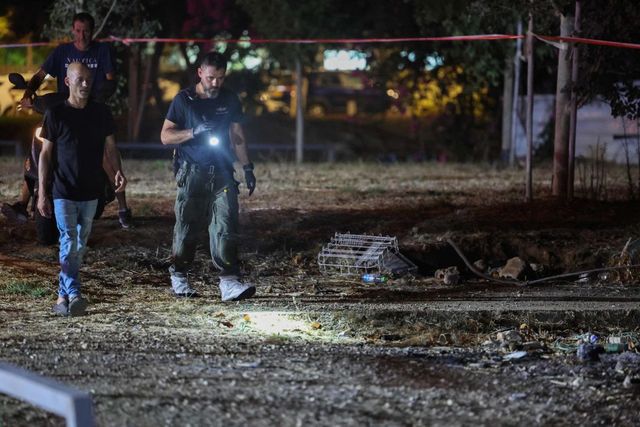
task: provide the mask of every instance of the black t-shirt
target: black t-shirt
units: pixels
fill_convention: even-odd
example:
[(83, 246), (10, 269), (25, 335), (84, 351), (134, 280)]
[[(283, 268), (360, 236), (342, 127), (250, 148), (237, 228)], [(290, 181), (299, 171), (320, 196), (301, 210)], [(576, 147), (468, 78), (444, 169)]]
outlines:
[[(202, 167), (214, 166), (225, 169), (232, 169), (234, 156), (231, 149), (229, 133), (230, 123), (240, 123), (243, 117), (242, 106), (237, 96), (232, 91), (221, 88), (216, 98), (206, 99), (199, 98), (196, 94), (194, 86), (179, 92), (171, 103), (166, 119), (176, 124), (182, 129), (191, 129), (195, 127), (206, 119), (214, 123), (215, 128), (214, 135), (200, 135), (177, 146), (177, 158)], [(217, 137), (220, 142), (215, 146), (208, 144), (211, 136)]]
[(109, 108), (105, 105), (90, 101), (84, 108), (78, 109), (70, 106), (65, 102), (46, 110), (41, 136), (54, 144), (52, 160), (53, 184), (52, 194), (54, 199), (65, 199), (77, 201), (84, 201), (97, 199), (103, 190), (104, 183), (102, 169), (102, 163), (106, 136), (114, 135), (115, 127), (113, 117)]

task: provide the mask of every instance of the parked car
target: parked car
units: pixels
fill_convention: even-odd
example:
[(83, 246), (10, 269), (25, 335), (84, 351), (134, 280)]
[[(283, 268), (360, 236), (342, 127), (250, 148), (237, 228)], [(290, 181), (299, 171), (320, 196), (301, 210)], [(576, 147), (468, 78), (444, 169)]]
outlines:
[(295, 84), (289, 75), (277, 79), (275, 78), (270, 81), (265, 90), (259, 94), (259, 102), (263, 105), (267, 112), (274, 113), (283, 113), (287, 114), (290, 112), (291, 104), (291, 95), (293, 90), (295, 90)]
[[(375, 82), (367, 77), (365, 73), (335, 72), (312, 72), (307, 77), (308, 83), (307, 87), (306, 108), (307, 114), (313, 117), (321, 117), (327, 114), (343, 114), (354, 115), (359, 112), (370, 113), (384, 112), (390, 107), (392, 99), (382, 84)], [(291, 97), (295, 90), (295, 84), (290, 76), (285, 76), (279, 79), (274, 79), (260, 95), (260, 101), (267, 111), (289, 113), (291, 106)]]
[(370, 79), (366, 74), (355, 72), (320, 72), (308, 74), (307, 111), (310, 116), (320, 117), (326, 114), (343, 113), (354, 115), (359, 112), (368, 113), (376, 113), (383, 112), (388, 109), (391, 103), (391, 99), (383, 85)]

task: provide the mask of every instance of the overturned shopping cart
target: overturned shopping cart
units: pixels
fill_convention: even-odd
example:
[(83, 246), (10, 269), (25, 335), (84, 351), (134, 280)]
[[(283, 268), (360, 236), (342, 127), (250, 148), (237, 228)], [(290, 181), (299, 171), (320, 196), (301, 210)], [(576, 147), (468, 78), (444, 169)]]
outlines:
[(347, 233), (336, 233), (329, 243), (323, 247), (318, 255), (318, 263), (320, 271), (326, 273), (333, 273), (345, 275), (359, 275), (364, 273), (377, 272), (394, 275), (398, 275), (417, 270), (416, 265), (399, 252), (397, 237), (385, 236), (362, 235)]

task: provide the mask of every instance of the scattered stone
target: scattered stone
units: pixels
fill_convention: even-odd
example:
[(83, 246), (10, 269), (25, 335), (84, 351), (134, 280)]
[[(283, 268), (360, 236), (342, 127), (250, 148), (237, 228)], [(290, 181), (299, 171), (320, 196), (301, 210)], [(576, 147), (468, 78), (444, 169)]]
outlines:
[(504, 356), (502, 360), (518, 360), (523, 358), (527, 356), (529, 354), (525, 351), (515, 351)]
[(525, 261), (518, 257), (513, 257), (507, 261), (504, 267), (499, 270), (499, 277), (504, 278), (510, 278), (515, 280), (519, 280), (523, 275), (527, 265)]
[(497, 335), (497, 340), (502, 343), (507, 344), (514, 343), (518, 343), (522, 342), (522, 338), (518, 332), (514, 330), (510, 330), (506, 331), (500, 332)]
[(474, 267), (479, 271), (484, 273), (487, 269), (488, 267), (486, 262), (482, 259), (477, 259), (473, 264)]
[(580, 376), (578, 376), (571, 382), (571, 386), (575, 388), (579, 388), (583, 383), (584, 382), (584, 378)]
[(460, 277), (460, 273), (457, 266), (452, 266), (447, 268), (436, 270), (434, 277), (438, 280), (442, 282), (447, 285), (455, 285), (459, 283)]
[(589, 283), (590, 279), (589, 273), (584, 273), (579, 275), (577, 281), (576, 279), (576, 283), (580, 283), (584, 284)]
[(509, 400), (512, 401), (521, 400), (526, 398), (527, 396), (527, 394), (523, 392), (515, 392), (517, 393), (513, 393), (509, 396)]
[(522, 349), (526, 351), (539, 350), (544, 348), (543, 344), (537, 341), (529, 341), (531, 342), (526, 342), (522, 344)]
[(544, 272), (545, 271), (545, 267), (543, 264), (535, 263), (530, 263), (529, 266), (534, 273), (539, 274)]

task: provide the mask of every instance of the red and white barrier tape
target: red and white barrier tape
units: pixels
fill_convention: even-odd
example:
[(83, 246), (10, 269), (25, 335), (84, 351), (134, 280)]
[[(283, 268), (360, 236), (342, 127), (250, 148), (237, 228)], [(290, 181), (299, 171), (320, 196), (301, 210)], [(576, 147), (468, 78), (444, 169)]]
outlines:
[[(120, 42), (126, 45), (137, 43), (237, 43), (264, 44), (362, 44), (385, 43), (427, 42), (450, 41), (470, 41), (513, 40), (526, 37), (522, 35), (494, 34), (486, 34), (482, 35), (475, 35), (432, 37), (382, 38), (306, 39), (284, 39), (280, 38), (270, 39), (213, 39), (191, 38), (121, 38), (113, 36), (99, 40), (105, 42)], [(569, 42), (632, 49), (640, 49), (640, 44), (573, 37), (545, 36), (535, 35), (539, 40), (551, 42)], [(56, 46), (60, 41), (47, 42), (0, 44), (0, 49), (34, 46)]]

